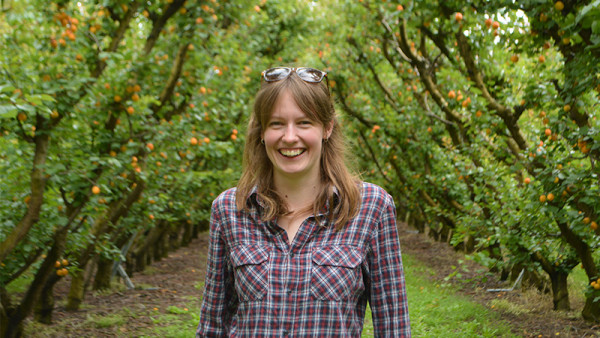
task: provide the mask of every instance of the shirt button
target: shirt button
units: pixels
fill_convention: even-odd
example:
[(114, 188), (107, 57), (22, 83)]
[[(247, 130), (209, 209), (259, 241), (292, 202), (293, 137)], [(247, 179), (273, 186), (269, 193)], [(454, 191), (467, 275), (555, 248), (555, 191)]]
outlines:
[(289, 335), (289, 331), (288, 330), (284, 330), (283, 333), (286, 337), (287, 336)]

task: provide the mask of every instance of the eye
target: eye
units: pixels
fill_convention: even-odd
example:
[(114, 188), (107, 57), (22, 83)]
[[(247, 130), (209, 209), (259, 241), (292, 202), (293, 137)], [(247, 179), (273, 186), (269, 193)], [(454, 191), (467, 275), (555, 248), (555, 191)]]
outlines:
[(312, 125), (313, 123), (312, 121), (308, 120), (302, 120), (298, 123), (301, 125)]
[(283, 125), (282, 124), (282, 122), (278, 121), (270, 121), (268, 124), (269, 127), (274, 127)]

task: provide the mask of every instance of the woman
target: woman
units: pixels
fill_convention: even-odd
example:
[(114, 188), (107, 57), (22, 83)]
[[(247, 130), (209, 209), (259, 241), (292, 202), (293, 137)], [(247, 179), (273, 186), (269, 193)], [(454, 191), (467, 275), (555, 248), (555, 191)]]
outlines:
[(349, 172), (344, 161), (344, 142), (331, 99), (325, 72), (310, 68), (278, 67), (262, 72), (263, 84), (258, 93), (248, 127), (242, 176), (237, 187), (225, 191), (214, 201), (211, 214), (209, 254), (204, 295), (197, 336), (272, 337), (334, 336), (357, 337), (361, 335), (367, 301), (371, 308), (376, 336), (386, 337), (410, 337), (410, 330), (400, 250), (395, 219), (396, 213), (393, 198), (379, 187), (368, 183), (362, 183)]

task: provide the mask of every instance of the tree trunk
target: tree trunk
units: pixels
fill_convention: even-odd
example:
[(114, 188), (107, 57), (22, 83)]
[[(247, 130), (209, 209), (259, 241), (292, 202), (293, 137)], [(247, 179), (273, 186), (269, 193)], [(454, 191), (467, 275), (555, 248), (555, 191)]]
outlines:
[(69, 311), (75, 311), (79, 309), (79, 307), (83, 300), (84, 294), (84, 272), (85, 268), (83, 266), (82, 269), (72, 274), (71, 284), (67, 299), (66, 309)]
[(11, 309), (10, 298), (9, 298), (5, 288), (1, 286), (0, 291), (0, 337), (6, 337), (7, 335), (9, 319), (9, 314)]
[(598, 296), (592, 294), (586, 300), (584, 307), (582, 311), (582, 317), (587, 321), (598, 323), (600, 323), (600, 300), (595, 302), (594, 303), (594, 299)]
[(100, 258), (97, 264), (97, 270), (94, 279), (93, 290), (97, 290), (106, 289), (110, 288), (111, 280), (112, 269), (114, 261), (103, 258)]
[(198, 238), (199, 232), (201, 231), (200, 228), (201, 226), (197, 224), (194, 224), (192, 230), (193, 230), (192, 233), (192, 238)]
[(135, 255), (135, 267), (134, 271), (139, 272), (144, 271), (147, 265), (146, 262), (146, 257), (147, 253), (145, 252), (141, 252), (136, 254)]
[(36, 117), (38, 122), (37, 125), (39, 132), (36, 132), (35, 141), (35, 153), (33, 163), (33, 168), (31, 172), (31, 198), (28, 204), (27, 212), (15, 227), (8, 233), (0, 244), (0, 261), (4, 260), (28, 233), (33, 226), (39, 219), (45, 191), (46, 181), (44, 170), (49, 147), (50, 131), (45, 131), (40, 127), (41, 123), (40, 121), (41, 117)]
[(554, 310), (559, 311), (570, 311), (570, 306), (568, 290), (568, 285), (567, 281), (568, 273), (565, 273), (557, 269), (552, 273), (550, 274), (553, 297)]
[(180, 245), (183, 247), (187, 247), (191, 241), (192, 239), (192, 226), (191, 222), (186, 222), (183, 227), (183, 233), (182, 233)]
[(34, 319), (38, 322), (45, 324), (51, 324), (52, 320), (52, 315), (55, 303), (54, 299), (53, 290), (55, 284), (60, 279), (55, 273), (49, 277), (43, 289), (39, 299), (34, 309)]
[(179, 225), (175, 224), (172, 225), (173, 229), (172, 228), (168, 233), (168, 239), (169, 239), (168, 243), (169, 251), (176, 251), (180, 246), (180, 229)]

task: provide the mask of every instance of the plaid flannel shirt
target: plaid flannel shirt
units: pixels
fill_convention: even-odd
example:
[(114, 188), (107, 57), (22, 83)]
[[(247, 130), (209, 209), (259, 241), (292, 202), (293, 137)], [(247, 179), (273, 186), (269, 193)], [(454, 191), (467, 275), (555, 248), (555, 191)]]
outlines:
[(363, 327), (366, 305), (370, 304), (375, 335), (379, 337), (411, 337), (400, 246), (396, 226), (396, 211), (392, 196), (374, 184), (362, 183), (362, 199), (359, 214), (339, 231), (323, 217), (309, 217), (302, 223), (292, 243), (288, 244), (287, 233), (276, 222), (262, 220), (256, 190), (249, 196), (250, 212), (237, 210), (235, 200), (235, 188), (225, 191), (213, 202), (210, 225), (210, 239), (206, 280), (199, 324), (196, 333), (196, 337), (360, 337)]

